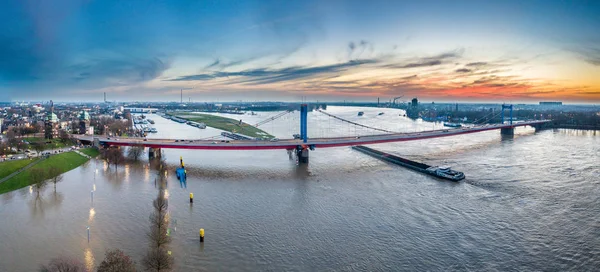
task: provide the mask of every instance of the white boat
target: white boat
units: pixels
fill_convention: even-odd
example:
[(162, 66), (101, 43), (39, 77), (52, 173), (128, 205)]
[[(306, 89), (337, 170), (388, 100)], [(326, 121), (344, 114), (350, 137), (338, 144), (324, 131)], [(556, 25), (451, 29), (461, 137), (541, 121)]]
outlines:
[(431, 173), (439, 177), (440, 177), (455, 181), (461, 180), (465, 178), (465, 176), (463, 172), (455, 171), (450, 168), (451, 167), (445, 166), (433, 166), (428, 168), (427, 167), (426, 171)]

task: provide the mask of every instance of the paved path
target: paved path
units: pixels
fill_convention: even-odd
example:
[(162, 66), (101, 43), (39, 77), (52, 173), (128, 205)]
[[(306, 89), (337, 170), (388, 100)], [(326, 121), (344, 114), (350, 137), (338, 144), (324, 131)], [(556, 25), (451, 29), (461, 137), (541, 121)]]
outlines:
[(46, 159), (45, 155), (44, 157), (43, 155), (41, 158), (27, 165), (19, 170), (14, 172), (2, 179), (0, 179), (0, 183), (1, 183), (7, 180), (28, 169), (32, 167), (37, 164)]
[(74, 152), (80, 155), (89, 159), (92, 159), (92, 157), (87, 155), (83, 153), (78, 150), (73, 150)]

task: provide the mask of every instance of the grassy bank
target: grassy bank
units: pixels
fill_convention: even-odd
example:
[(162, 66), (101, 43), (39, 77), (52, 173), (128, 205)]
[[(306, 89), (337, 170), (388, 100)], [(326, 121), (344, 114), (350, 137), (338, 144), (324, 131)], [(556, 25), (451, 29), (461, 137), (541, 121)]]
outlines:
[(62, 148), (66, 147), (71, 146), (75, 143), (71, 142), (64, 143), (59, 139), (45, 140), (44, 138), (36, 137), (24, 137), (26, 138), (21, 139), (30, 143), (30, 144), (42, 141), (46, 142), (46, 144), (43, 149), (55, 149)]
[(67, 152), (51, 156), (43, 161), (0, 184), (0, 194), (22, 188), (32, 184), (31, 173), (36, 169), (44, 169), (57, 168), (63, 173), (67, 172), (85, 163), (88, 159), (74, 152)]
[(31, 160), (27, 159), (25, 159), (10, 161), (0, 162), (0, 179), (1, 179), (15, 172), (33, 162), (37, 160), (37, 158), (35, 158)]
[(240, 124), (239, 120), (218, 116), (208, 114), (196, 113), (184, 113), (180, 114), (176, 114), (177, 117), (191, 121), (205, 123), (207, 126), (226, 131), (231, 132), (242, 134), (250, 137), (259, 138), (263, 138), (270, 139), (274, 137), (266, 132), (249, 124), (245, 123)]
[(91, 148), (85, 148), (78, 150), (81, 152), (93, 158), (97, 157), (100, 153), (98, 149), (93, 147), (89, 147)]

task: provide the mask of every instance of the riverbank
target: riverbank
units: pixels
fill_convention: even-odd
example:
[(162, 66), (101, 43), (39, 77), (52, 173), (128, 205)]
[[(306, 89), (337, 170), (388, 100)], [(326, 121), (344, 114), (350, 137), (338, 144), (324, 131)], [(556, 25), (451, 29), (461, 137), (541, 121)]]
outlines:
[(0, 180), (1, 180), (13, 173), (21, 169), (39, 159), (37, 158), (33, 158), (32, 160), (28, 159), (16, 160), (0, 162)]
[(174, 114), (172, 115), (189, 121), (204, 123), (208, 126), (214, 128), (234, 133), (242, 134), (251, 137), (256, 138), (260, 138), (269, 139), (274, 138), (274, 136), (258, 128), (246, 123), (230, 118), (212, 115), (208, 114), (196, 113), (183, 113), (179, 114)]
[(78, 150), (78, 151), (84, 154), (93, 158), (97, 157), (100, 153), (100, 152), (97, 148), (91, 147), (87, 148), (85, 148)]
[(89, 160), (89, 159), (82, 156), (74, 152), (68, 152), (50, 156), (46, 159), (27, 169), (0, 184), (0, 194), (1, 194), (15, 190), (31, 185), (33, 180), (31, 176), (32, 172), (36, 171), (36, 169), (40, 169), (45, 170), (53, 168), (59, 169), (62, 174), (80, 166)]
[(49, 140), (39, 137), (25, 137), (21, 139), (31, 144), (39, 142), (43, 142), (45, 143), (44, 148), (44, 150), (53, 149), (65, 148), (66, 147), (71, 146), (75, 143), (71, 142), (64, 142), (60, 139), (57, 138)]

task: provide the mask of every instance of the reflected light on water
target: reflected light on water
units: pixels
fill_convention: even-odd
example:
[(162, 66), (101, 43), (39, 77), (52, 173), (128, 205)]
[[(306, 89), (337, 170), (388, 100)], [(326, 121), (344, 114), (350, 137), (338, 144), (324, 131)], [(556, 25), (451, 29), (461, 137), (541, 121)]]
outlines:
[(169, 198), (169, 193), (168, 189), (165, 189), (164, 192), (164, 198), (167, 199)]
[(145, 165), (144, 168), (144, 181), (147, 182), (150, 180), (150, 169), (149, 165)]
[(95, 215), (95, 210), (94, 208), (90, 208), (89, 215), (88, 223), (92, 221)]
[(93, 184), (93, 191), (96, 191), (96, 184)]
[(130, 165), (126, 164), (124, 168), (125, 170), (125, 176), (124, 180), (127, 181), (129, 181), (130, 169)]
[(31, 186), (29, 186), (29, 193), (32, 194), (33, 192), (33, 187)]
[(94, 256), (90, 248), (86, 248), (84, 256), (85, 264), (87, 271), (94, 271), (94, 263), (95, 261)]

